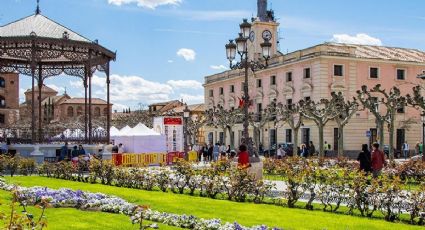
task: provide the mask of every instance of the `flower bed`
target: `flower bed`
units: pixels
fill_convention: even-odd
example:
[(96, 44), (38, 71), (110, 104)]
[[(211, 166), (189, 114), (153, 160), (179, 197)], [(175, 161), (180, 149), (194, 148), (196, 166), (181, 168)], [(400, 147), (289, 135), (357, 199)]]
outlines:
[[(393, 171), (400, 170), (405, 173), (403, 179), (416, 175), (416, 181), (421, 180), (421, 171), (425, 168), (422, 162), (409, 162), (414, 168), (403, 167), (399, 166), (389, 167), (381, 178), (371, 180), (370, 176), (358, 171), (356, 164), (345, 159), (333, 160), (325, 160), (317, 158), (306, 159), (294, 157), (275, 161), (270, 160), (266, 162), (266, 170), (285, 178), (285, 190), (278, 194), (283, 197), (288, 207), (293, 208), (300, 199), (306, 202), (305, 208), (313, 210), (313, 202), (320, 203), (325, 211), (338, 212), (341, 206), (348, 206), (348, 214), (352, 214), (357, 210), (362, 216), (371, 217), (377, 212), (381, 212), (387, 221), (399, 221), (401, 213), (409, 213), (411, 224), (425, 225), (425, 184), (421, 185), (418, 190), (407, 192), (402, 189), (403, 180)], [(95, 161), (90, 163), (90, 174), (86, 175), (74, 172), (80, 167), (72, 167), (65, 163), (43, 165), (40, 174), (51, 177), (95, 183), (101, 183), (115, 186), (149, 190), (157, 188), (164, 192), (171, 191), (175, 193), (182, 193), (187, 192), (191, 195), (198, 191), (200, 196), (214, 198), (220, 196), (237, 202), (252, 201), (261, 204), (266, 196), (277, 204), (281, 204), (281, 199), (276, 199), (272, 191), (273, 185), (256, 180), (244, 170), (239, 170), (229, 167), (228, 162), (221, 162), (197, 172), (191, 164), (183, 161), (179, 162), (172, 170), (168, 168), (151, 169), (139, 168), (127, 168), (115, 167), (108, 162)]]
[(34, 187), (26, 188), (8, 184), (2, 179), (0, 179), (0, 189), (8, 191), (15, 189), (19, 190), (19, 201), (30, 205), (34, 205), (41, 199), (46, 200), (54, 207), (58, 208), (65, 207), (71, 207), (80, 209), (124, 214), (129, 216), (133, 224), (139, 223), (142, 215), (144, 220), (148, 220), (161, 223), (172, 226), (184, 228), (203, 230), (267, 230), (269, 229), (276, 230), (279, 228), (270, 228), (264, 225), (249, 227), (242, 226), (237, 223), (224, 223), (219, 219), (205, 219), (190, 215), (181, 215), (156, 211), (149, 209), (138, 209), (139, 206), (130, 203), (120, 198), (99, 193), (86, 192), (79, 190), (74, 190), (63, 188), (56, 190), (43, 187)]

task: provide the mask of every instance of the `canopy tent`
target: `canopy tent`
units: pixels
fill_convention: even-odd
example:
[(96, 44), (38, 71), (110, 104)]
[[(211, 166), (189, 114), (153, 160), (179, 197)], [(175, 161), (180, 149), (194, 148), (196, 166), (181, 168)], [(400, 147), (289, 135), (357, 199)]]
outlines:
[[(111, 135), (116, 144), (123, 143), (125, 152), (130, 153), (143, 153), (166, 152), (166, 140), (165, 135), (162, 135), (147, 127), (144, 124), (140, 123), (133, 128), (127, 126), (118, 131), (115, 135)], [(110, 132), (117, 132), (111, 128)]]
[(116, 136), (120, 136), (120, 130), (113, 126), (110, 128), (110, 136), (112, 137)]
[(119, 130), (119, 131), (122, 137), (123, 136), (129, 136), (127, 135), (131, 132), (132, 128), (127, 125), (126, 126)]

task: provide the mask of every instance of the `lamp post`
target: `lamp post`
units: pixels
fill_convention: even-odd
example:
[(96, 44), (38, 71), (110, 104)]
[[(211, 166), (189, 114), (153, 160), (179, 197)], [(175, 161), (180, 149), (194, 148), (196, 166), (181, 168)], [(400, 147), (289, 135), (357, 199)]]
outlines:
[[(239, 36), (235, 39), (235, 43), (231, 40), (229, 40), (229, 43), (225, 45), (226, 51), (226, 56), (230, 63), (230, 69), (234, 70), (237, 69), (244, 69), (245, 73), (243, 92), (244, 92), (243, 99), (243, 113), (244, 117), (243, 126), (243, 136), (242, 143), (246, 144), (251, 155), (253, 152), (258, 159), (258, 155), (257, 151), (254, 151), (252, 140), (249, 136), (248, 128), (249, 124), (249, 110), (248, 112), (250, 101), (248, 87), (248, 72), (250, 69), (253, 73), (257, 70), (267, 68), (270, 57), (271, 49), (272, 45), (268, 38), (263, 38), (264, 42), (260, 44), (262, 51), (262, 56), (264, 60), (254, 61), (256, 60), (249, 60), (248, 47), (247, 43), (251, 32), (251, 24), (246, 20), (248, 19), (243, 19), (243, 21), (240, 25), (240, 31)], [(235, 64), (232, 64), (236, 57), (236, 51), (240, 57), (240, 61)]]
[[(425, 162), (425, 111), (422, 111), (421, 117), (422, 125), (422, 156), (422, 161)], [(418, 75), (417, 78), (422, 79), (420, 80), (425, 80), (425, 71), (423, 71), (423, 73)]]
[(185, 105), (185, 109), (183, 110), (184, 126), (184, 151), (187, 155), (188, 150), (187, 139), (187, 125), (188, 119), (190, 116), (190, 110), (189, 110), (187, 105)]

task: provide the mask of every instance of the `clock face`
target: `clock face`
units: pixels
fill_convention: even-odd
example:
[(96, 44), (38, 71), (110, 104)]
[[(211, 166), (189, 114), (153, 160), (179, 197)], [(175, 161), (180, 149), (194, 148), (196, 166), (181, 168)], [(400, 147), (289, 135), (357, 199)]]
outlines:
[(249, 35), (249, 38), (252, 43), (255, 39), (255, 32), (253, 31), (251, 31)]
[(268, 40), (268, 41), (271, 40), (272, 36), (272, 33), (268, 30), (264, 30), (262, 34), (263, 39)]

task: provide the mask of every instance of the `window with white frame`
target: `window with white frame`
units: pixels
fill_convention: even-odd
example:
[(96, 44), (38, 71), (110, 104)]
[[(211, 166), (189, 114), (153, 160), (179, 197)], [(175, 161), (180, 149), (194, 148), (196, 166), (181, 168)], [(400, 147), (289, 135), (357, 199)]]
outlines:
[(343, 76), (344, 74), (344, 70), (343, 65), (342, 65), (336, 64), (338, 65), (334, 65), (334, 76)]
[(311, 78), (311, 69), (309, 68), (304, 68), (303, 72), (303, 76), (306, 80), (307, 79)]
[(377, 67), (370, 67), (369, 70), (369, 78), (374, 79), (380, 78), (379, 77), (379, 68)]
[(396, 72), (396, 76), (397, 80), (405, 80), (406, 78), (406, 69), (397, 69)]

